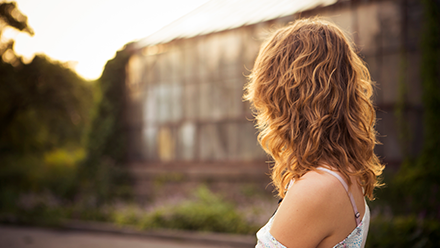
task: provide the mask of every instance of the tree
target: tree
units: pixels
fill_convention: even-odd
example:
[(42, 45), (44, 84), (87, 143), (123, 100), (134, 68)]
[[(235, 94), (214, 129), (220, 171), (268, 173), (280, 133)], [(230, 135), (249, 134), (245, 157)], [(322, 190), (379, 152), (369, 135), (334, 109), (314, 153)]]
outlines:
[(108, 61), (102, 74), (98, 81), (102, 94), (102, 99), (98, 106), (96, 115), (94, 119), (88, 139), (87, 157), (82, 165), (81, 172), (87, 192), (93, 194), (97, 197), (98, 203), (103, 203), (114, 197), (122, 197), (129, 196), (131, 192), (129, 183), (130, 181), (129, 176), (125, 168), (126, 156), (126, 129), (124, 125), (125, 95), (126, 65), (130, 57), (129, 44), (127, 44), (125, 48), (118, 52), (113, 59)]
[[(10, 27), (22, 32), (28, 33), (28, 34), (33, 36), (34, 32), (27, 22), (27, 17), (19, 11), (17, 7), (15, 2), (5, 2), (1, 1), (0, 4), (0, 41), (2, 37), (3, 32), (6, 28)], [(0, 55), (3, 61), (6, 61), (12, 64), (16, 65), (20, 64), (21, 60), (15, 54), (13, 50), (14, 43), (13, 39), (3, 43), (0, 42)]]
[[(70, 151), (75, 151), (82, 148), (85, 144), (85, 135), (90, 123), (90, 117), (93, 106), (93, 85), (59, 62), (53, 61), (43, 55), (38, 55), (28, 64), (24, 64), (18, 56), (13, 52), (13, 41), (9, 41), (0, 44), (0, 207), (4, 201), (2, 195), (6, 191), (37, 191), (47, 189), (56, 191), (60, 194), (72, 189), (72, 183), (67, 187), (59, 187), (66, 181), (66, 175), (72, 174), (69, 181), (74, 182), (74, 169), (64, 170), (62, 177), (60, 172), (71, 164)], [(0, 37), (5, 28), (10, 27), (32, 35), (33, 31), (27, 23), (27, 18), (19, 11), (14, 3), (0, 2)], [(59, 165), (53, 167), (47, 166), (47, 157), (58, 150), (63, 150), (57, 153), (63, 155), (55, 162)], [(67, 190), (59, 190), (63, 188)]]

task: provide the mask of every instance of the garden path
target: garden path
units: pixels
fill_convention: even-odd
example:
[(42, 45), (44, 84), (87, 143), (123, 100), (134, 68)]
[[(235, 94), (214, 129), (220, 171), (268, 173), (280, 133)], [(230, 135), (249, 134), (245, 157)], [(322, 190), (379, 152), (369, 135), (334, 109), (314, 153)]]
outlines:
[(31, 227), (21, 227), (0, 225), (0, 248), (83, 248), (124, 248), (128, 247), (133, 248), (216, 248), (227, 248), (227, 245), (211, 244), (197, 243), (186, 241), (180, 241), (159, 239), (126, 235), (100, 233), (50, 229)]

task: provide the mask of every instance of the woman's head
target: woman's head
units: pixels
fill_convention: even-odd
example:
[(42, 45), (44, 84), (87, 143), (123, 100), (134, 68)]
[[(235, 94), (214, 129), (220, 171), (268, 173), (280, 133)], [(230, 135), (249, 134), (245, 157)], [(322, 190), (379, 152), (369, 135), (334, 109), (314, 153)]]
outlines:
[(282, 197), (284, 196), (284, 188), (291, 179), (297, 179), (307, 172), (325, 163), (336, 168), (349, 180), (350, 175), (356, 176), (364, 186), (366, 195), (372, 198), (372, 192), (377, 183), (377, 176), (381, 174), (383, 167), (373, 151), (376, 142), (375, 121), (375, 112), (371, 100), (373, 84), (366, 66), (356, 53), (350, 42), (336, 25), (318, 18), (299, 20), (274, 32), (262, 46), (246, 87), (245, 99), (250, 101), (255, 112), (260, 144), (275, 160), (272, 175), (273, 182)]

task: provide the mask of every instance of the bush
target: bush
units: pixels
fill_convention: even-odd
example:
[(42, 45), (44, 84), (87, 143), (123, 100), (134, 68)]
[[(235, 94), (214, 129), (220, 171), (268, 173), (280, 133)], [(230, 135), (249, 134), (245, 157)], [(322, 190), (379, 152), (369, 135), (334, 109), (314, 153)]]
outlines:
[(83, 159), (85, 154), (83, 149), (78, 149), (71, 151), (64, 149), (57, 149), (44, 154), (44, 165), (43, 174), (41, 180), (45, 187), (58, 196), (63, 197), (67, 197), (72, 198), (77, 188), (76, 181), (77, 183), (77, 166), (82, 159)]
[(142, 229), (155, 229), (160, 228), (215, 232), (238, 233), (245, 234), (257, 232), (258, 227), (246, 220), (240, 212), (238, 212), (233, 204), (224, 200), (223, 198), (213, 193), (207, 188), (203, 186), (197, 189), (195, 199), (186, 201), (176, 206), (164, 206), (156, 209), (148, 213), (143, 213), (141, 210), (131, 207), (121, 211), (116, 211), (113, 216), (113, 220), (120, 225), (135, 225)]
[(390, 218), (383, 216), (378, 216), (372, 219), (366, 246), (371, 247), (391, 248), (418, 247), (430, 248), (431, 247), (440, 247), (440, 222), (436, 220), (419, 220), (414, 216), (410, 216)]
[[(42, 193), (38, 194), (31, 193), (16, 195), (14, 194), (12, 199), (9, 203), (13, 202), (13, 208), (3, 208), (0, 214), (0, 223), (27, 224), (34, 224), (46, 226), (54, 226), (60, 223), (60, 221), (66, 218), (70, 215), (70, 209), (61, 205), (61, 202), (49, 193)], [(4, 195), (2, 195), (2, 199), (9, 199)]]

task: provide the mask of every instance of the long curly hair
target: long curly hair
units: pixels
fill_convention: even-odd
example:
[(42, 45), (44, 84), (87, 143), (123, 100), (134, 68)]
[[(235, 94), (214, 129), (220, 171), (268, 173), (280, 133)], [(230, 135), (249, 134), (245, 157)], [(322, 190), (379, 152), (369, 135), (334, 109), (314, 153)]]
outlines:
[(250, 101), (256, 120), (256, 126), (259, 131), (258, 140), (262, 147), (274, 160), (271, 173), (272, 181), (280, 197), (284, 197), (287, 185), (291, 179), (297, 180), (306, 173), (320, 166), (331, 166), (339, 171), (351, 186), (350, 176), (355, 176), (364, 190), (364, 195), (373, 200), (373, 189), (380, 185), (378, 178), (385, 167), (374, 153), (374, 147), (377, 143), (375, 127), (376, 116), (372, 102), (373, 86), (368, 69), (362, 59), (357, 55), (351, 42), (335, 24), (319, 18), (299, 20), (275, 31), (262, 46), (245, 88), (244, 99)]

